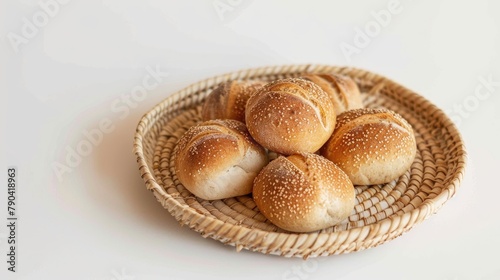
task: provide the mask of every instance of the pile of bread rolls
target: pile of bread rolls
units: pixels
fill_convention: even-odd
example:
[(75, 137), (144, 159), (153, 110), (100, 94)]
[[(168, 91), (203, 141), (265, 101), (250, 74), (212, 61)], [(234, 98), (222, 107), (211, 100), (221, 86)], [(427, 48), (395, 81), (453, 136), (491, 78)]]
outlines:
[(299, 78), (287, 78), (269, 82), (255, 81), (230, 81), (222, 83), (208, 95), (201, 109), (202, 122), (190, 128), (179, 140), (174, 152), (176, 175), (185, 188), (200, 198), (208, 200), (222, 199), (251, 193), (258, 208), (268, 220), (283, 229), (295, 232), (308, 232), (330, 227), (344, 220), (352, 213), (355, 203), (355, 185), (369, 185), (386, 183), (398, 178), (410, 168), (416, 153), (416, 142), (412, 127), (401, 116), (390, 110), (364, 108), (358, 86), (351, 78), (333, 73), (319, 74), (305, 74)]

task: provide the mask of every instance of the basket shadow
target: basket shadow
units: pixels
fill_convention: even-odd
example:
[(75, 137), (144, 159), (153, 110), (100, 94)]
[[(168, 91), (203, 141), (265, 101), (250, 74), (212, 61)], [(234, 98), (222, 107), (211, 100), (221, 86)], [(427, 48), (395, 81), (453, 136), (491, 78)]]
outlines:
[[(187, 234), (191, 230), (181, 228), (177, 221), (159, 204), (153, 194), (147, 190), (139, 172), (135, 156), (132, 151), (133, 145), (133, 139), (136, 126), (140, 117), (139, 113), (131, 113), (126, 119), (122, 120), (117, 119), (113, 122), (114, 128), (112, 132), (104, 135), (101, 143), (95, 147), (93, 152), (90, 157), (93, 162), (93, 167), (97, 175), (109, 182), (106, 188), (113, 188), (115, 199), (121, 201), (115, 205), (110, 204), (108, 198), (102, 196), (100, 190), (102, 186), (89, 187), (89, 191), (95, 202), (99, 204), (108, 211), (120, 211), (126, 219), (131, 219), (137, 222), (137, 226), (156, 227), (160, 230), (168, 229), (169, 233), (183, 235)], [(118, 204), (119, 209), (116, 209)]]
[[(140, 112), (130, 114), (125, 120), (117, 120), (113, 122), (114, 130), (110, 133), (104, 135), (101, 143), (95, 147), (89, 158), (92, 162), (96, 175), (109, 183), (105, 188), (111, 188), (115, 199), (120, 203), (111, 204), (108, 197), (102, 195), (102, 186), (89, 186), (88, 191), (96, 204), (108, 213), (112, 212), (113, 217), (119, 216), (121, 220), (125, 220), (129, 223), (133, 223), (139, 228), (144, 227), (159, 232), (160, 236), (182, 242), (189, 240), (189, 244), (201, 246), (212, 246), (218, 250), (233, 255), (236, 247), (225, 245), (210, 238), (201, 238), (200, 234), (185, 226), (181, 226), (169, 212), (163, 208), (152, 193), (148, 191), (138, 169), (136, 158), (133, 152), (133, 138), (137, 124), (141, 116)], [(116, 228), (117, 232), (123, 229)]]

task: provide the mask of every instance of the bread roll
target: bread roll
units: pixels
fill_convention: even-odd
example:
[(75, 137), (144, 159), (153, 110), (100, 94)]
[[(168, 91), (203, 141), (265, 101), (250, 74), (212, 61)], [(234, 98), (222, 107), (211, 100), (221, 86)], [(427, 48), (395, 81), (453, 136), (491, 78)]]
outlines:
[(321, 156), (314, 154), (296, 154), (286, 157), (282, 156), (271, 162), (261, 171), (255, 179), (253, 191), (253, 197), (258, 208), (267, 219), (282, 229), (295, 232), (308, 232), (318, 230), (332, 226), (347, 218), (354, 209), (355, 199), (355, 191), (353, 185), (346, 174), (334, 164)]
[(413, 130), (409, 123), (399, 115), (392, 111), (384, 109), (370, 109), (366, 108), (343, 112), (337, 118), (337, 124), (334, 132), (329, 140), (321, 150), (321, 154), (339, 166), (349, 177), (355, 185), (365, 185), (380, 184), (392, 181), (406, 172), (410, 167), (416, 155), (416, 142)]
[(202, 199), (211, 200), (220, 199), (248, 194), (252, 191), (252, 183), (258, 172), (268, 163), (267, 152), (251, 138), (244, 124), (235, 120), (211, 120), (192, 127), (180, 138), (174, 152), (176, 174), (180, 182), (191, 192)]
[(201, 115), (203, 121), (215, 119), (232, 119), (245, 122), (245, 109), (246, 103), (251, 94), (262, 87), (266, 83), (261, 81), (228, 81), (222, 83), (213, 90), (207, 97), (202, 107)]
[(266, 85), (249, 98), (246, 108), (246, 123), (249, 131), (256, 141), (269, 150), (288, 155), (300, 152), (315, 152), (327, 141), (334, 129), (336, 116), (332, 102), (321, 88), (312, 82), (303, 79), (289, 78), (274, 81)]
[(358, 86), (350, 77), (338, 74), (332, 74), (307, 74), (302, 77), (303, 78), (313, 82), (319, 86), (328, 94), (334, 105), (337, 115), (347, 110), (363, 108), (361, 96)]

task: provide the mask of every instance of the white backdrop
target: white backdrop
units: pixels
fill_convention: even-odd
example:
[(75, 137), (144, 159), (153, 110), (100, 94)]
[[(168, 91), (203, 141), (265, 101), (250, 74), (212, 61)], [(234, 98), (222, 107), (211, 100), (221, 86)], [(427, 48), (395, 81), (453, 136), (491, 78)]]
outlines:
[[(17, 166), (17, 273), (7, 271), (8, 231), (6, 217), (0, 226), (1, 279), (276, 279), (500, 279), (497, 254), (500, 249), (499, 202), (500, 191), (497, 178), (500, 154), (498, 146), (500, 91), (500, 1), (425, 1), (395, 0), (359, 1), (266, 1), (218, 0), (198, 1), (48, 0), (34, 1), (1, 1), (0, 11), (1, 61), (1, 166), (0, 216), (7, 217), (7, 166)], [(140, 117), (164, 98), (198, 80), (240, 69), (272, 65), (312, 63), (355, 66), (382, 74), (419, 93), (447, 112), (462, 132), (468, 151), (468, 167), (459, 192), (435, 215), (403, 236), (376, 248), (350, 254), (309, 260), (289, 259), (245, 251), (241, 252), (180, 226), (143, 186), (132, 150), (133, 133)]]

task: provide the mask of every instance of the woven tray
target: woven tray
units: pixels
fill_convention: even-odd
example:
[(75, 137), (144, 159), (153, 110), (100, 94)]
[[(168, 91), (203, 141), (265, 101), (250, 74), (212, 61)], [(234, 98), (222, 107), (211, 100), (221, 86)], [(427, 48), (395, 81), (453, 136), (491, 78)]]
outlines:
[[(237, 251), (244, 249), (289, 257), (312, 257), (353, 252), (373, 247), (398, 237), (434, 213), (455, 194), (464, 173), (466, 155), (461, 136), (453, 124), (441, 110), (419, 95), (379, 75), (358, 69), (320, 65), (290, 65), (245, 70), (211, 78), (192, 85), (172, 95), (145, 114), (138, 124), (134, 140), (134, 152), (137, 157), (140, 173), (148, 189), (152, 191), (158, 200), (182, 225), (186, 225), (202, 235), (236, 247)], [(179, 137), (191, 126), (200, 121), (200, 105), (211, 90), (221, 82), (234, 79), (249, 80), (269, 80), (298, 76), (305, 73), (334, 72), (350, 76), (360, 86), (365, 107), (392, 109), (403, 116), (414, 127), (417, 143), (417, 154), (411, 169), (398, 179), (388, 184), (372, 186), (356, 186), (356, 207), (349, 217), (340, 224), (320, 231), (300, 234), (284, 231), (271, 224), (259, 211), (250, 195), (214, 201), (207, 201), (197, 198), (180, 184), (173, 169), (172, 152)]]

